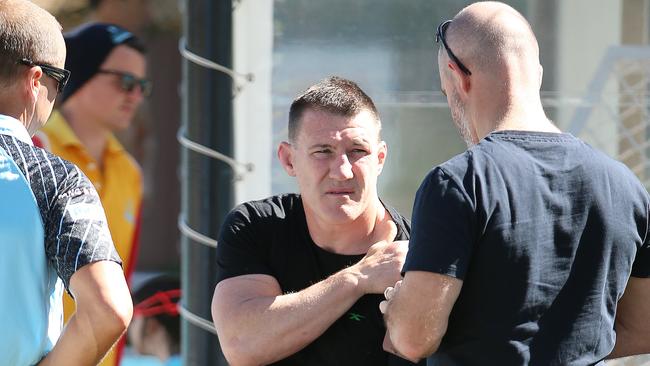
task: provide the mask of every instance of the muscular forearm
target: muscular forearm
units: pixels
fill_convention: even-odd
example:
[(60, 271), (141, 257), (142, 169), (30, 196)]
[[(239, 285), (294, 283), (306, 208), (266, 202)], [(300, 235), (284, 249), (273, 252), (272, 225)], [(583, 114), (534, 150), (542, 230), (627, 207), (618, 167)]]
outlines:
[(440, 343), (441, 333), (444, 334), (444, 330), (433, 332), (423, 321), (419, 313), (412, 312), (406, 302), (399, 298), (392, 301), (384, 317), (389, 334), (390, 340), (397, 354), (414, 362), (426, 357), (436, 351)]
[[(356, 276), (349, 271), (343, 270), (327, 279), (298, 292), (276, 296), (260, 297), (248, 299), (241, 298), (227, 305), (229, 311), (213, 312), (223, 350), (231, 365), (258, 365), (270, 363), (292, 355), (316, 339), (333, 323), (345, 313), (364, 293), (358, 290)], [(218, 302), (217, 293), (214, 299)]]
[(430, 272), (411, 271), (406, 273), (404, 280), (396, 284), (394, 289), (386, 294), (388, 301), (381, 305), (391, 342), (397, 353), (410, 360), (415, 361), (434, 353), (438, 348), (447, 329), (449, 315), (462, 287), (462, 280)]

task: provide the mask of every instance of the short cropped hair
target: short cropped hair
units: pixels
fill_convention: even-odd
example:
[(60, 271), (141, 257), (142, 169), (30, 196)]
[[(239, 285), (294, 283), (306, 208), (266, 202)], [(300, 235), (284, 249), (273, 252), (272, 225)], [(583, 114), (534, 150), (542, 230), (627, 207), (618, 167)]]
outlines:
[(306, 110), (322, 111), (341, 116), (348, 117), (353, 117), (363, 111), (368, 111), (375, 119), (380, 131), (381, 129), (381, 124), (377, 110), (371, 98), (355, 83), (349, 80), (335, 76), (332, 76), (322, 80), (309, 88), (304, 92), (293, 100), (289, 112), (288, 135), (290, 142), (295, 142), (297, 137), (300, 126), (302, 116)]
[(0, 0), (0, 85), (8, 85), (15, 80), (20, 71), (19, 60), (26, 58), (38, 63), (53, 64), (63, 60), (58, 60), (63, 42), (57, 42), (54, 37), (61, 37), (61, 26), (51, 14), (29, 1), (25, 0)]

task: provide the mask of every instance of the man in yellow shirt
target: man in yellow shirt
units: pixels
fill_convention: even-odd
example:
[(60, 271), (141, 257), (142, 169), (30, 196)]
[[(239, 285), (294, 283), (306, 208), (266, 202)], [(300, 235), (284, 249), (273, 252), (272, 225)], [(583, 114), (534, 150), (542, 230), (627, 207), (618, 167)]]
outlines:
[[(142, 198), (142, 176), (139, 166), (114, 136), (113, 132), (127, 128), (143, 98), (149, 94), (151, 85), (145, 77), (146, 69), (143, 46), (135, 36), (118, 26), (100, 23), (88, 23), (64, 35), (68, 52), (65, 67), (72, 71), (72, 76), (60, 98), (59, 110), (53, 113), (47, 125), (34, 138), (35, 143), (78, 165), (89, 178), (98, 192), (107, 217), (109, 229), (118, 252), (123, 261), (123, 269), (128, 280), (135, 264), (137, 252), (139, 212)], [(66, 321), (74, 311), (74, 301), (65, 294), (64, 305)], [(101, 365), (117, 365), (119, 361), (119, 351), (112, 351)]]

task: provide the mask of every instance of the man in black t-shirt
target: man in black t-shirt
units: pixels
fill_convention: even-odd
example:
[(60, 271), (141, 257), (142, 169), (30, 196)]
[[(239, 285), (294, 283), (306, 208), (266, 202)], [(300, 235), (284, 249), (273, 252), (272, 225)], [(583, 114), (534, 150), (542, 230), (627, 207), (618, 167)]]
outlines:
[(404, 279), (386, 291), (387, 302), (381, 302), (392, 343), (399, 353), (412, 360), (428, 357), (428, 365), (604, 365), (603, 359), (650, 352), (650, 251), (648, 229), (650, 199), (644, 187), (628, 169), (569, 134), (561, 133), (545, 116), (540, 99), (541, 72), (537, 42), (526, 19), (509, 6), (494, 1), (469, 5), (452, 20), (438, 26), (437, 38), (441, 45), (438, 56), (442, 89), (448, 99), (453, 119), (470, 149), (431, 170), (418, 191), (414, 205), (412, 234), (404, 267)]
[(384, 289), (399, 279), (406, 252), (406, 243), (393, 240), (408, 240), (410, 228), (407, 220), (381, 202), (377, 194), (377, 179), (383, 167), (387, 152), (386, 145), (380, 138), (381, 123), (372, 100), (353, 82), (332, 76), (311, 87), (292, 102), (289, 117), (289, 142), (280, 143), (278, 154), (281, 164), (290, 176), (296, 177), (300, 193), (275, 196), (264, 200), (245, 203), (234, 209), (226, 219), (221, 231), (217, 251), (218, 284), (215, 289), (212, 306), (212, 313), (222, 349), (231, 364), (323, 365), (401, 365), (410, 363), (383, 350), (386, 331), (378, 306)]

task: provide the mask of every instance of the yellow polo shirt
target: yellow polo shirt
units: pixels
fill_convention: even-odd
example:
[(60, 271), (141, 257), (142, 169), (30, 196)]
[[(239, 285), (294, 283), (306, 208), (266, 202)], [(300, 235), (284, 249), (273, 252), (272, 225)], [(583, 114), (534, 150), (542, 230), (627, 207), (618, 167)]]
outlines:
[[(123, 268), (128, 282), (137, 257), (138, 244), (137, 231), (139, 220), (139, 213), (142, 197), (142, 175), (140, 167), (113, 135), (110, 136), (103, 158), (102, 171), (98, 163), (93, 159), (60, 113), (55, 111), (45, 126), (34, 136), (34, 140), (37, 145), (41, 144), (47, 150), (77, 165), (88, 177), (95, 187), (99, 195), (105, 211), (110, 232), (117, 250), (123, 262)], [(75, 309), (74, 302), (67, 293), (64, 297), (65, 320), (67, 321)], [(115, 355), (112, 351), (101, 365), (115, 365)]]

